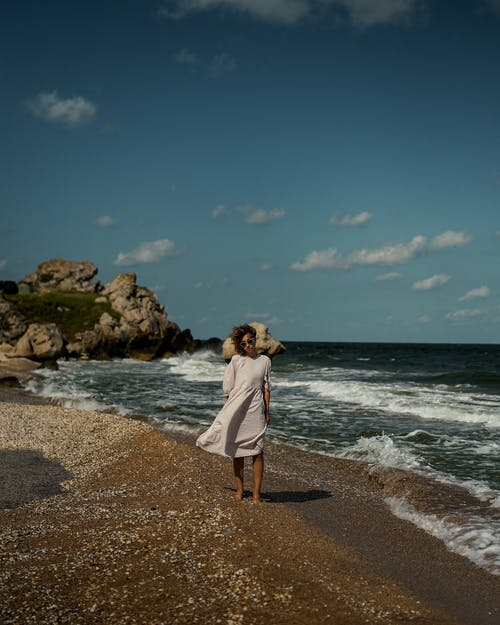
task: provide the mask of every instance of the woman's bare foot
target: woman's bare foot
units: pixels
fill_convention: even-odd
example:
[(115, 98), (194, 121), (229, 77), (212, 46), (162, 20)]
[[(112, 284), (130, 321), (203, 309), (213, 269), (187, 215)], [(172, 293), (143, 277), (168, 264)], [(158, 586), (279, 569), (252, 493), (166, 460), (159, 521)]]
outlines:
[(238, 501), (242, 501), (243, 499), (243, 491), (239, 492), (240, 491), (236, 491), (235, 495), (234, 495), (236, 500)]

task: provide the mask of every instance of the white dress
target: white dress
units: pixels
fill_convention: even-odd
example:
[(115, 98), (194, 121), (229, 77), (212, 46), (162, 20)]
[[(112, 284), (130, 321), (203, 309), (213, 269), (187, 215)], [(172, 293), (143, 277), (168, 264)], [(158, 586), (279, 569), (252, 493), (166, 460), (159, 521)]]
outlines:
[(254, 358), (238, 355), (233, 356), (224, 373), (223, 390), (228, 399), (208, 430), (201, 434), (197, 440), (196, 445), (208, 452), (228, 457), (240, 457), (257, 455), (263, 452), (263, 441), (266, 430), (265, 411), (263, 392), (271, 389), (270, 381), (271, 361), (266, 355), (258, 355)]

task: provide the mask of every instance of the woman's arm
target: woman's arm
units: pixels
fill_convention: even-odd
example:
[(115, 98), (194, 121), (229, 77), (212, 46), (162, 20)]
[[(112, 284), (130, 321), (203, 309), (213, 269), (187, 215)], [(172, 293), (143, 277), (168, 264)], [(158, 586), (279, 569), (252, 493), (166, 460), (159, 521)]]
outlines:
[(227, 398), (234, 387), (235, 379), (235, 368), (234, 363), (232, 358), (228, 365), (227, 363), (224, 373), (223, 380), (223, 392)]
[(269, 425), (270, 421), (270, 391), (268, 390), (264, 390), (263, 394), (265, 410), (264, 416), (265, 415), (266, 424)]

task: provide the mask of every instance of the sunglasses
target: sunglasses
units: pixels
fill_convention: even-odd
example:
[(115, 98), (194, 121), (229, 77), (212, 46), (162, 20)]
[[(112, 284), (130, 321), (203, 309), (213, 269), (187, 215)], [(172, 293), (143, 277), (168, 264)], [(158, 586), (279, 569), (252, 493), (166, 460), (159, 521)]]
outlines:
[(240, 342), (240, 346), (243, 347), (250, 346), (255, 344), (256, 340), (255, 338), (248, 339), (250, 340)]

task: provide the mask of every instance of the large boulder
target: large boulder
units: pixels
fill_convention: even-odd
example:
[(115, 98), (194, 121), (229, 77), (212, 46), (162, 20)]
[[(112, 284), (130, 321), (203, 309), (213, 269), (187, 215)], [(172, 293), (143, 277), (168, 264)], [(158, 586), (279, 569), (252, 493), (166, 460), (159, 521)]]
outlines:
[(70, 261), (58, 258), (39, 264), (37, 271), (32, 274), (28, 275), (18, 284), (21, 291), (26, 291), (43, 292), (57, 290), (74, 290), (82, 292), (96, 292), (100, 290), (101, 286), (99, 282), (91, 282), (98, 271), (97, 267), (88, 260), (81, 262)]
[(14, 305), (6, 300), (0, 295), (0, 345), (13, 346), (24, 333), (27, 329), (28, 325), (22, 314), (18, 312)]
[[(257, 334), (256, 336), (257, 340), (256, 344), (257, 352), (272, 357), (277, 354), (282, 353), (286, 350), (285, 346), (280, 342), (272, 337), (266, 325), (259, 322), (252, 322), (248, 324), (256, 329)], [(236, 349), (230, 337), (225, 339), (222, 347), (223, 353), (223, 357), (227, 362), (231, 359), (233, 355), (237, 353)]]
[(65, 350), (66, 340), (58, 326), (55, 323), (43, 324), (34, 323), (29, 325), (27, 330), (19, 340), (15, 347), (14, 356), (32, 359), (38, 361), (51, 360), (55, 360), (65, 354)]

